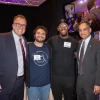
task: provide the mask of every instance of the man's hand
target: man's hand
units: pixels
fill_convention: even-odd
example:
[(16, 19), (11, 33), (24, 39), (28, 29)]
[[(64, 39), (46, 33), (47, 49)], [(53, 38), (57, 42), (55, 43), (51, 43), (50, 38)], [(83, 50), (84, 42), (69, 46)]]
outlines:
[(100, 93), (100, 86), (95, 85), (94, 87), (94, 91), (95, 95), (99, 93)]

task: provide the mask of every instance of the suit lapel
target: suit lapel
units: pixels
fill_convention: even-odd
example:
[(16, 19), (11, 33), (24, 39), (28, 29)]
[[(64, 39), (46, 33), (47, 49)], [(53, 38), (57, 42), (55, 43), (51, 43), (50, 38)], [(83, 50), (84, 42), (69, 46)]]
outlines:
[(82, 39), (79, 43), (78, 49), (77, 53), (78, 51), (78, 55), (77, 58), (78, 56), (77, 60), (79, 61), (79, 52), (82, 41)]
[(90, 49), (91, 50), (93, 42), (93, 38), (91, 38), (89, 42), (86, 50), (85, 53), (83, 61), (83, 63), (89, 53)]
[(14, 34), (10, 33), (8, 38), (9, 38), (11, 49), (12, 47), (11, 51), (12, 50), (13, 57), (14, 59), (12, 60), (16, 60), (15, 61), (18, 65), (17, 53), (15, 43), (13, 36), (13, 35)]
[(24, 41), (26, 50), (26, 57), (27, 59), (28, 47), (27, 42), (24, 36), (23, 37)]

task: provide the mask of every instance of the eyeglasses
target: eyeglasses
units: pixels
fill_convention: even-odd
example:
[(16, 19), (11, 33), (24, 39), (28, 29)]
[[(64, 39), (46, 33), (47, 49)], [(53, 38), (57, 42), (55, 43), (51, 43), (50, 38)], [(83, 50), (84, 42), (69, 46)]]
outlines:
[(12, 24), (14, 24), (18, 27), (22, 27), (21, 26), (25, 28), (26, 26), (26, 24), (14, 23)]
[(66, 24), (64, 25), (60, 25), (57, 27), (61, 28), (65, 28), (69, 26)]
[(79, 32), (82, 32), (83, 30), (83, 32), (88, 30), (89, 28), (88, 26), (87, 28), (81, 29), (79, 29)]

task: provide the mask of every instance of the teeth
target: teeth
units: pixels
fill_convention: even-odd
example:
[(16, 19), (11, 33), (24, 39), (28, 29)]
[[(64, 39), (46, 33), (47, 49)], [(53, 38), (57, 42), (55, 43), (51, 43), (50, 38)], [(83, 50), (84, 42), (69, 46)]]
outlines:
[(62, 30), (62, 32), (65, 32), (65, 30)]
[(18, 30), (20, 32), (23, 30)]

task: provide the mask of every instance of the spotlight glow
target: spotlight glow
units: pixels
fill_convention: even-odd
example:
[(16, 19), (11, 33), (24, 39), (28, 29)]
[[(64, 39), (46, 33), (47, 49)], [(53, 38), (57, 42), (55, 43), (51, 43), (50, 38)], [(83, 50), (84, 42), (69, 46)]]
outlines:
[(83, 4), (85, 2), (82, 0), (80, 2), (80, 4)]

